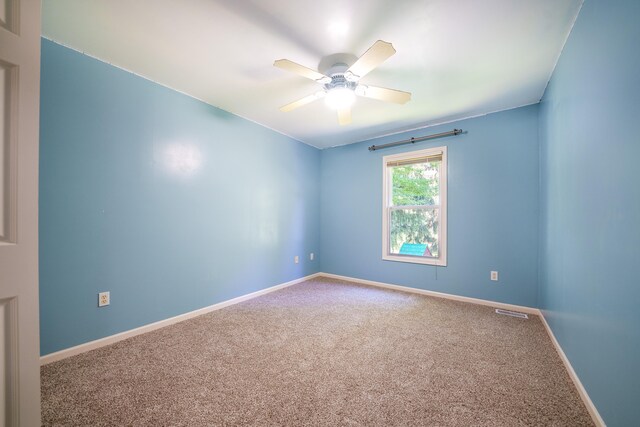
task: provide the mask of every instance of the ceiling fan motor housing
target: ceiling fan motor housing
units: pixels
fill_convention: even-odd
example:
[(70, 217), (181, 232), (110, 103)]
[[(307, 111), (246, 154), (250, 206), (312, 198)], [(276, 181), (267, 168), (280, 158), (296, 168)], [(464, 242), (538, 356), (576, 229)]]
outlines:
[(325, 91), (329, 91), (338, 88), (344, 88), (356, 91), (357, 83), (356, 79), (352, 78), (352, 74), (347, 72), (348, 68), (349, 68), (347, 64), (341, 63), (337, 63), (332, 66), (327, 72), (326, 74), (331, 77), (331, 81), (324, 84)]
[(350, 81), (345, 78), (344, 74), (335, 74), (331, 76), (331, 82), (324, 85), (325, 89), (328, 91), (338, 88), (347, 88), (345, 89), (355, 90), (357, 83), (353, 81)]

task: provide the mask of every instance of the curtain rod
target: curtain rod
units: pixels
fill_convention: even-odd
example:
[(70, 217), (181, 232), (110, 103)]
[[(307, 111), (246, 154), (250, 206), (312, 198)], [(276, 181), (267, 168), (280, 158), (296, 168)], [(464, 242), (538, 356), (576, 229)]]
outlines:
[(449, 136), (456, 136), (464, 132), (460, 129), (454, 129), (454, 130), (446, 132), (415, 138), (413, 137), (409, 139), (390, 143), (379, 145), (373, 145), (367, 148), (370, 151), (374, 151), (385, 148), (406, 144), (418, 142), (426, 140), (431, 139)]

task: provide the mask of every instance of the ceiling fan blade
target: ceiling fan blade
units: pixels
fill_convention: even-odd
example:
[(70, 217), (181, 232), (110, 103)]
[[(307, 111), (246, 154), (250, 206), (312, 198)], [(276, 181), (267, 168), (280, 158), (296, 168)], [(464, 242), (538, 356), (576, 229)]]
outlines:
[(315, 93), (288, 104), (284, 106), (280, 107), (280, 111), (284, 112), (288, 112), (305, 105), (318, 99), (323, 97), (325, 93), (324, 91), (320, 91)]
[[(403, 91), (379, 87), (371, 86), (367, 86), (362, 93), (358, 93), (362, 96), (383, 101), (395, 103), (399, 104), (403, 104), (411, 100), (411, 93)], [(357, 91), (356, 93), (361, 92)]]
[(337, 110), (338, 114), (338, 120), (340, 125), (347, 125), (351, 123), (351, 111), (350, 107), (346, 107), (348, 108), (339, 109)]
[(377, 40), (348, 70), (350, 72), (360, 78), (367, 74), (387, 59), (396, 53), (396, 52), (391, 43), (385, 42), (381, 40)]
[(328, 78), (330, 78), (316, 71), (291, 61), (286, 59), (281, 59), (274, 62), (274, 66), (290, 72), (294, 73), (312, 80), (317, 81)]

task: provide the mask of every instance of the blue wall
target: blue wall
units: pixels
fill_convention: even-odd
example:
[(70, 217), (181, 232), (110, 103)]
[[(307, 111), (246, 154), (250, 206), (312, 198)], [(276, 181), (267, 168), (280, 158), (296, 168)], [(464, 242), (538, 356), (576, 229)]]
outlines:
[[(322, 151), (321, 184), (321, 267), (324, 272), (533, 307), (537, 307), (539, 146), (538, 141), (538, 106), (534, 105), (427, 129), (330, 149)], [(382, 194), (382, 159), (384, 155), (443, 145), (448, 146), (448, 266), (441, 267), (381, 260)], [(367, 151), (368, 146), (450, 130), (461, 127), (468, 134), (372, 152)], [(491, 270), (499, 270), (500, 280), (492, 283), (489, 278)]]
[[(639, 253), (640, 231), (640, 141), (633, 128), (640, 118), (640, 55), (636, 45), (640, 37), (640, 1), (586, 0), (540, 105), (530, 106), (408, 133), (320, 151), (198, 101), (52, 43), (43, 40), (41, 104), (40, 241), (41, 349), (45, 354), (182, 313), (319, 271), (540, 308), (608, 426), (634, 425), (640, 417), (640, 367)], [(382, 155), (444, 145), (449, 149), (449, 214), (448, 267), (438, 267), (381, 260)], [(456, 128), (467, 130), (465, 135), (369, 153), (367, 146)], [(96, 308), (97, 292), (111, 290), (112, 306)], [(489, 281), (489, 270), (500, 271), (500, 282)], [(308, 261), (308, 252), (318, 253), (320, 261)], [(300, 255), (301, 264), (293, 265), (293, 255)]]
[(541, 166), (541, 201), (540, 302), (550, 326), (604, 420), (610, 427), (638, 425), (640, 418), (640, 197), (640, 138), (635, 127), (640, 121), (640, 27), (637, 22), (640, 15), (640, 1), (622, 1), (586, 0), (542, 101), (540, 112)]
[[(319, 250), (319, 150), (149, 81), (43, 39), (42, 48), (40, 204), (40, 272), (41, 350), (44, 354), (123, 331), (317, 272), (319, 261), (309, 261), (308, 254)], [(111, 306), (97, 309), (97, 292), (111, 291)], [(299, 255), (301, 262), (295, 266), (293, 256)]]

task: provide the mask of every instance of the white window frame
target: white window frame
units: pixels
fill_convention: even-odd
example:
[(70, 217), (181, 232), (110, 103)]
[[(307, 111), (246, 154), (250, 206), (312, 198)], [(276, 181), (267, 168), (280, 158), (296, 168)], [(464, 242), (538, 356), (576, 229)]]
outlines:
[[(441, 146), (432, 148), (385, 156), (383, 157), (382, 162), (383, 174), (382, 233), (382, 259), (385, 260), (432, 265), (443, 266), (447, 266), (447, 171), (448, 167), (447, 158), (447, 146)], [(439, 173), (439, 185), (440, 195), (438, 240), (439, 244), (439, 250), (438, 257), (425, 257), (405, 255), (391, 254), (389, 246), (389, 212), (391, 208), (391, 187), (390, 183), (391, 177), (390, 169), (386, 164), (392, 162), (436, 155), (441, 155), (442, 157)]]

